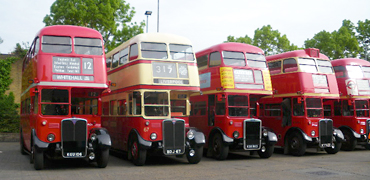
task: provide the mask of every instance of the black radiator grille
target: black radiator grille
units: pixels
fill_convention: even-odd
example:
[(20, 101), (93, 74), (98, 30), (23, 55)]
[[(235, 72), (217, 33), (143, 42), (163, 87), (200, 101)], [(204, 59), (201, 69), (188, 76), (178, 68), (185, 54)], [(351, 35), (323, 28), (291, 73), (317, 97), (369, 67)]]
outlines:
[(163, 123), (163, 142), (164, 146), (163, 150), (164, 154), (168, 155), (175, 154), (183, 154), (185, 151), (185, 124), (184, 120), (175, 120), (172, 119), (168, 120), (164, 120)]
[(319, 130), (320, 146), (329, 147), (332, 145), (333, 141), (332, 142), (333, 130), (333, 121), (330, 119), (324, 119), (319, 121)]
[(247, 150), (260, 149), (261, 143), (261, 120), (255, 119), (251, 119), (249, 120), (245, 120), (244, 123), (244, 149)]
[(63, 157), (70, 158), (75, 158), (84, 157), (86, 156), (87, 136), (87, 121), (84, 119), (71, 118), (73, 119), (66, 119), (62, 120), (61, 126), (62, 148), (62, 153)]

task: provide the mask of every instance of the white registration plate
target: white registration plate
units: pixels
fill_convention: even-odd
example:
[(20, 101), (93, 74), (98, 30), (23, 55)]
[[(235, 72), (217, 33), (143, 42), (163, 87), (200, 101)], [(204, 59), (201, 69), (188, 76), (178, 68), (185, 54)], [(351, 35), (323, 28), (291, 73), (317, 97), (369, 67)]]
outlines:
[(183, 153), (181, 149), (168, 149), (167, 151), (166, 149), (166, 154), (182, 154)]
[(247, 145), (247, 147), (246, 145), (247, 149), (255, 149), (259, 148), (259, 145)]
[(83, 153), (81, 152), (70, 152), (65, 154), (67, 155), (65, 156), (70, 157), (82, 157), (83, 155)]

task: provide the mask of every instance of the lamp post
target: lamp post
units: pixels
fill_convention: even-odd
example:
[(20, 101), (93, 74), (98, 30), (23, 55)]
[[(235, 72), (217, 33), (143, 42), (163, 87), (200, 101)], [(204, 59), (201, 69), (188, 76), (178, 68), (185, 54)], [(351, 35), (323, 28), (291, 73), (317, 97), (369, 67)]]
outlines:
[(158, 1), (157, 8), (158, 6), (157, 15), (157, 32), (159, 32), (159, 0)]
[(148, 33), (148, 16), (152, 14), (152, 11), (146, 11), (145, 14), (147, 16), (146, 29), (146, 33)]

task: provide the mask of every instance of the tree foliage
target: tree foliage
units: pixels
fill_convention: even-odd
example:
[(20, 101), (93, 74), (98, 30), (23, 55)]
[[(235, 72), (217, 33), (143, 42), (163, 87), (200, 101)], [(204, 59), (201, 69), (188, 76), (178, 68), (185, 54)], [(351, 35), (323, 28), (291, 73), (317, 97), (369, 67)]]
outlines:
[(19, 122), (19, 117), (17, 109), (20, 105), (14, 102), (14, 96), (12, 92), (11, 91), (8, 95), (4, 93), (6, 92), (4, 91), (9, 90), (9, 85), (11, 84), (12, 80), (10, 76), (11, 68), (12, 63), (16, 61), (18, 59), (15, 57), (11, 57), (4, 59), (0, 60), (0, 132), (18, 132)]
[(47, 26), (54, 25), (73, 25), (89, 27), (98, 31), (102, 34), (105, 44), (105, 46), (108, 51), (131, 38), (132, 36), (143, 33), (143, 28), (145, 25), (144, 20), (139, 24), (131, 22), (136, 10), (123, 0), (57, 0), (51, 5), (50, 14), (45, 16), (43, 21)]
[(313, 39), (309, 39), (304, 42), (305, 48), (309, 48), (312, 47), (320, 49), (320, 52), (326, 55), (331, 59), (336, 59), (350, 57), (357, 57), (361, 50), (356, 36), (355, 27), (351, 21), (347, 20), (343, 20), (342, 25), (339, 29), (334, 31), (330, 33), (331, 32), (322, 31), (314, 35)]
[(357, 32), (357, 36), (356, 36), (359, 43), (360, 49), (360, 58), (370, 60), (370, 55), (369, 50), (370, 52), (370, 20), (366, 19), (365, 21), (358, 21), (357, 27), (355, 27), (355, 28)]
[(19, 131), (19, 115), (17, 109), (19, 105), (20, 104), (14, 103), (14, 96), (12, 92), (11, 91), (8, 95), (4, 94), (0, 94), (0, 132), (10, 133), (14, 133)]
[(281, 35), (281, 33), (277, 30), (273, 30), (271, 26), (267, 25), (262, 27), (255, 30), (254, 38), (252, 39), (247, 35), (243, 37), (236, 38), (232, 36), (228, 36), (227, 38), (227, 42), (239, 42), (249, 44), (251, 44), (260, 48), (264, 51), (265, 55), (271, 55), (284, 52), (298, 49), (297, 45), (291, 44), (286, 35)]

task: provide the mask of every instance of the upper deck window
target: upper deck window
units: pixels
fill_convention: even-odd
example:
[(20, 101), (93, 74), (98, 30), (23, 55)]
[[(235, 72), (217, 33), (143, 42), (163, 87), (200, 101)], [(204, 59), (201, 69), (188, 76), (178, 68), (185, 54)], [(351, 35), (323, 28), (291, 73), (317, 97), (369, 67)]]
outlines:
[(363, 73), (365, 78), (370, 78), (370, 67), (366, 66), (362, 66)]
[(326, 60), (317, 60), (317, 64), (318, 66), (319, 72), (326, 73), (333, 73), (332, 65), (331, 65), (330, 61)]
[(168, 59), (167, 52), (167, 47), (165, 43), (158, 43), (142, 42), (141, 45), (141, 49), (142, 57), (145, 58), (163, 59)]
[(128, 61), (128, 48), (127, 48), (123, 49), (123, 50), (119, 52), (119, 65), (122, 65), (127, 63)]
[(346, 68), (348, 75), (349, 78), (362, 78), (364, 77), (361, 67), (357, 65), (358, 66), (352, 65), (347, 65)]
[(298, 69), (296, 60), (293, 58), (289, 58), (291, 59), (284, 59), (283, 64), (283, 72), (290, 72), (297, 71)]
[(93, 38), (87, 38), (77, 37), (73, 40), (75, 40), (74, 44), (75, 52), (76, 54), (93, 55), (103, 55), (103, 48), (101, 39)]
[(71, 37), (63, 36), (43, 36), (42, 39), (42, 51), (46, 53), (71, 53), (72, 51), (72, 44)]
[(245, 57), (243, 52), (236, 52), (228, 51), (224, 51), (222, 52), (223, 56), (224, 62), (225, 65), (238, 66), (246, 66)]
[(268, 65), (269, 70), (271, 75), (273, 74), (277, 74), (281, 73), (281, 61), (276, 61), (274, 62), (269, 62)]
[(266, 59), (264, 55), (260, 54), (254, 54), (246, 53), (247, 61), (248, 66), (252, 67), (261, 68), (266, 68)]
[(194, 56), (192, 46), (188, 45), (173, 44), (169, 44), (170, 55), (173, 60), (188, 60), (192, 61), (194, 60)]
[(210, 54), (210, 58), (209, 67), (213, 67), (221, 65), (221, 56), (220, 52), (216, 51), (217, 52), (213, 52)]
[(303, 58), (299, 58), (298, 61), (300, 66), (300, 70), (303, 72), (315, 73), (318, 72), (317, 67), (316, 69), (316, 64), (314, 59)]
[(208, 55), (203, 55), (205, 56), (201, 56), (197, 58), (197, 63), (198, 69), (205, 68), (207, 67), (208, 57)]

